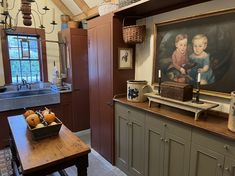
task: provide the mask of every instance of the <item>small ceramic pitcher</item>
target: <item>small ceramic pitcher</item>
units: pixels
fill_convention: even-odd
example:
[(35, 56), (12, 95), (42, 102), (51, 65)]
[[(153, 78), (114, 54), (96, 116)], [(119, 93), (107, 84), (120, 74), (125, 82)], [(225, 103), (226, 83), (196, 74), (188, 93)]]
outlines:
[(229, 114), (228, 125), (228, 129), (234, 132), (235, 132), (235, 91), (234, 91), (232, 92), (231, 93), (230, 109)]
[(143, 102), (147, 100), (147, 98), (144, 94), (148, 92), (148, 88), (147, 81), (143, 80), (128, 80), (127, 83), (127, 99), (128, 101), (137, 102)]

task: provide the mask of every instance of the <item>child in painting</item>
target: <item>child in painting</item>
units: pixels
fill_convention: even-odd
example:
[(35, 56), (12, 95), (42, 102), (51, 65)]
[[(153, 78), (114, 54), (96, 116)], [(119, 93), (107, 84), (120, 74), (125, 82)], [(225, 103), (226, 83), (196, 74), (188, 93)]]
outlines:
[(193, 49), (193, 53), (191, 54), (189, 58), (190, 62), (192, 62), (196, 63), (197, 66), (193, 68), (190, 72), (190, 76), (196, 81), (196, 77), (198, 73), (201, 73), (201, 84), (204, 85), (213, 83), (215, 80), (212, 69), (210, 67), (210, 63), (209, 54), (205, 52), (205, 50), (207, 46), (208, 41), (207, 37), (203, 34), (198, 34), (194, 36), (192, 40)]
[[(169, 79), (171, 79), (175, 81), (179, 82), (179, 81), (177, 78), (178, 77), (182, 74), (184, 75), (186, 74), (186, 70), (183, 67), (184, 65), (188, 63), (187, 49), (187, 45), (188, 39), (187, 34), (178, 34), (175, 39), (175, 46), (176, 48), (172, 55), (172, 62), (170, 66), (168, 68), (168, 75)], [(184, 80), (181, 80), (180, 82), (184, 82)]]

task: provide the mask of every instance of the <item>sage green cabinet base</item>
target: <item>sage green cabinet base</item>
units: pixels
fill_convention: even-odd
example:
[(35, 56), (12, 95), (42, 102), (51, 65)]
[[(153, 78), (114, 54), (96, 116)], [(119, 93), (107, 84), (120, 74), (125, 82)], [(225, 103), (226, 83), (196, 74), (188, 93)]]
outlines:
[(235, 176), (235, 142), (220, 137), (199, 129), (179, 123), (146, 111), (135, 108), (116, 102), (115, 105), (115, 123), (116, 161), (116, 165), (129, 176)]
[(191, 159), (190, 176), (222, 176), (222, 171), (224, 160), (224, 156), (218, 153), (203, 147), (198, 145), (192, 145), (191, 148)]
[(145, 175), (148, 176), (188, 176), (189, 170), (190, 145), (190, 141), (191, 133), (191, 129), (187, 127), (183, 128), (180, 124), (173, 123), (167, 120), (152, 114), (148, 113), (146, 115), (146, 128), (145, 137), (146, 141), (145, 146)]
[(128, 175), (137, 176), (143, 176), (144, 174), (144, 138), (145, 114), (143, 111), (139, 111), (131, 108), (128, 108), (120, 104), (115, 104), (115, 109), (116, 135), (115, 139), (116, 143), (116, 165)]

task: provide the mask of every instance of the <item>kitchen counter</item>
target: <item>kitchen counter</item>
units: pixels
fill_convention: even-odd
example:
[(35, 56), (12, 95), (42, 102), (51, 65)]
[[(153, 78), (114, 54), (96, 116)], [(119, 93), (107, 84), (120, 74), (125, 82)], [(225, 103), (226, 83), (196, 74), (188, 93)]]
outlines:
[(194, 113), (189, 112), (175, 108), (163, 105), (159, 108), (157, 103), (153, 103), (151, 109), (148, 105), (148, 101), (143, 103), (135, 103), (128, 101), (127, 101), (126, 97), (116, 96), (115, 98), (114, 96), (114, 101), (130, 106), (136, 108), (141, 109), (145, 111), (150, 112), (168, 119), (179, 122), (180, 123), (204, 130), (211, 133), (215, 134), (230, 140), (235, 141), (235, 133), (228, 130), (227, 125), (228, 121), (227, 116), (228, 118), (228, 114), (225, 114), (220, 112), (210, 111), (206, 114), (200, 116), (198, 121), (194, 121)]

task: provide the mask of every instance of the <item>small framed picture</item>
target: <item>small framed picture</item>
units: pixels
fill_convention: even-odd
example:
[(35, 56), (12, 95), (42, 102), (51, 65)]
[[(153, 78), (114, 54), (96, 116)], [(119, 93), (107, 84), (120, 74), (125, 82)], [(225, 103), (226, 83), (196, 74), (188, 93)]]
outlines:
[(121, 69), (132, 69), (133, 67), (133, 49), (131, 48), (119, 48), (118, 51), (119, 49), (118, 54), (118, 68)]

